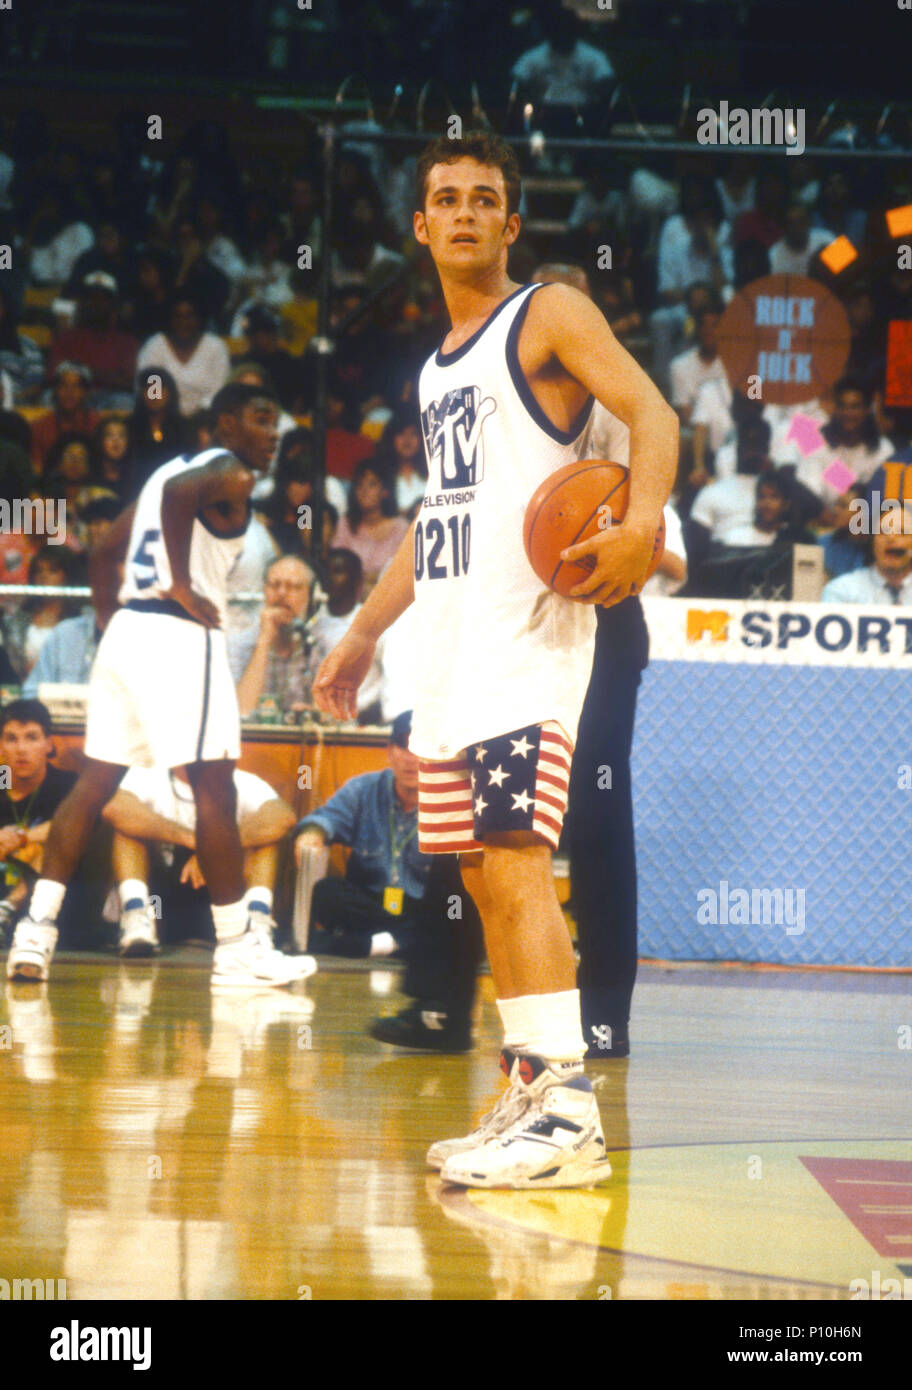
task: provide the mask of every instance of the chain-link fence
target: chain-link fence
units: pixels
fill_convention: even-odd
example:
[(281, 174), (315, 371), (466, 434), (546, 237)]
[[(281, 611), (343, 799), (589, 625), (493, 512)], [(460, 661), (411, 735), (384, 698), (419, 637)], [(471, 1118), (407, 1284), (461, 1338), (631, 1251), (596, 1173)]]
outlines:
[(909, 906), (912, 876), (908, 847), (912, 793), (912, 740), (906, 723), (912, 662), (912, 611), (813, 604), (731, 602), (719, 604), (713, 619), (697, 601), (647, 600), (652, 659), (641, 686), (633, 765), (640, 891), (640, 953), (666, 959), (761, 961), (801, 964), (912, 967)]

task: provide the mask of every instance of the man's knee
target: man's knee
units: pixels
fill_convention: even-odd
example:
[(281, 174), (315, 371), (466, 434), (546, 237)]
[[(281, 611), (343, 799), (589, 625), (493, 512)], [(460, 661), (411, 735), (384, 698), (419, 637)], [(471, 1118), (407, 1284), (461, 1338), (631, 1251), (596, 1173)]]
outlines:
[(84, 801), (92, 803), (99, 811), (115, 793), (126, 771), (125, 767), (106, 763), (92, 759), (87, 759), (80, 774), (79, 780), (73, 790), (78, 793)]
[(236, 798), (234, 782), (234, 762), (227, 760), (196, 763), (187, 766), (187, 776), (196, 801), (203, 799), (217, 801), (223, 805), (234, 806)]
[(526, 900), (529, 890), (550, 877), (552, 852), (550, 845), (530, 831), (512, 831), (486, 836), (481, 869), (485, 893), (495, 899), (500, 906), (505, 906), (511, 902), (521, 903)]

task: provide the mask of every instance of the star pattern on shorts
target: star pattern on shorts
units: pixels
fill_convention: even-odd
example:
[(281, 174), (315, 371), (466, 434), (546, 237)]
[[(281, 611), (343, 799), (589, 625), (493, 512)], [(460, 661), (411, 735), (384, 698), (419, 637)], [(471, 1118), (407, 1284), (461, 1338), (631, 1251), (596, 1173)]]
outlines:
[(539, 772), (541, 734), (539, 726), (524, 726), (467, 747), (467, 761), (471, 784), (473, 813), (482, 835), (486, 832), (531, 829), (537, 814), (536, 789)]

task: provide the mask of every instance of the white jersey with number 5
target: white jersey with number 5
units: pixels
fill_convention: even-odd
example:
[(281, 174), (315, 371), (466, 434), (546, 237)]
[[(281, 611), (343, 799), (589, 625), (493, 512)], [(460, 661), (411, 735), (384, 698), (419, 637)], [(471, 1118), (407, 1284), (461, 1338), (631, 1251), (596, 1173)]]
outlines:
[[(134, 516), (119, 597), (120, 604), (164, 599), (173, 583), (163, 535), (161, 508), (164, 486), (172, 478), (191, 469), (202, 467), (214, 459), (226, 455), (227, 451), (220, 447), (208, 449), (194, 455), (180, 456), (162, 465), (149, 477), (140, 494)], [(224, 625), (227, 609), (226, 583), (228, 575), (243, 547), (247, 523), (238, 531), (226, 534), (212, 530), (198, 513), (192, 526), (189, 561), (189, 575), (192, 588), (215, 604)]]
[(530, 297), (543, 286), (523, 286), (499, 304), (482, 327), (458, 349), (430, 357), (419, 377), (419, 398), (429, 474), (425, 497), (416, 523), (414, 565), (417, 662), (416, 691), (410, 749), (426, 760), (447, 760), (469, 745), (535, 723), (556, 720), (574, 743), (593, 662), (595, 609), (554, 594), (534, 574), (523, 547), (523, 523), (527, 504), (540, 484), (557, 469), (581, 457), (592, 398), (568, 431), (557, 430), (539, 406), (521, 370), (516, 347)]

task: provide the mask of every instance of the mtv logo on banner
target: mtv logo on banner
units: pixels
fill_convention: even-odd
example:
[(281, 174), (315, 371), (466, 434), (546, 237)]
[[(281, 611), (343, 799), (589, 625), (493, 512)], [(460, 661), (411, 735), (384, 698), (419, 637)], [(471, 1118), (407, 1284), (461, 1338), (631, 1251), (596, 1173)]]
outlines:
[(440, 401), (434, 402), (422, 413), (422, 421), (428, 452), (432, 462), (439, 463), (441, 486), (446, 490), (464, 488), (479, 483), (484, 475), (484, 456), (482, 430), (484, 420), (497, 409), (495, 399), (488, 397), (482, 400), (480, 387), (469, 386), (450, 391)]

